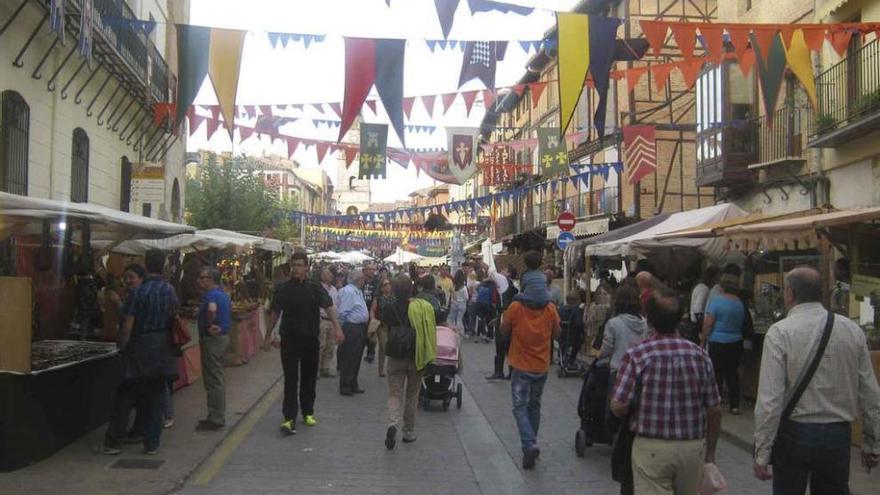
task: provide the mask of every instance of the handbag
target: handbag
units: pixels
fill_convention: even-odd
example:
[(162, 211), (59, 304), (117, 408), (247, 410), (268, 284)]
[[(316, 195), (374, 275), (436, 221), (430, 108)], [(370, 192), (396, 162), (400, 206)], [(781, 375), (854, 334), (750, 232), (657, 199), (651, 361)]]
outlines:
[(777, 454), (776, 447), (779, 443), (780, 432), (796, 406), (805, 391), (816, 371), (829, 341), (834, 321), (834, 313), (829, 309), (825, 325), (818, 347), (814, 356), (799, 382), (791, 398), (782, 412), (773, 445), (771, 449), (770, 462), (772, 465)]
[(377, 334), (379, 328), (382, 322), (376, 318), (371, 318), (368, 324), (367, 332), (368, 338), (373, 339)]
[(173, 346), (178, 349), (191, 342), (192, 338), (188, 328), (179, 316), (175, 316), (172, 320), (171, 325), (171, 337)]
[(399, 323), (389, 327), (385, 348), (386, 355), (397, 359), (415, 359), (416, 339), (415, 331), (409, 323), (408, 318), (404, 319), (400, 317), (395, 304), (391, 306)]

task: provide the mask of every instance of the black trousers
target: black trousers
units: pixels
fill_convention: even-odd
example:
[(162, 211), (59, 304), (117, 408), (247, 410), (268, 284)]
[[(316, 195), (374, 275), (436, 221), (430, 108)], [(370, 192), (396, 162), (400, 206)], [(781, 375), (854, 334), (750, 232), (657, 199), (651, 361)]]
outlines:
[(808, 484), (812, 495), (846, 495), (850, 493), (848, 485), (849, 477), (851, 445), (851, 423), (842, 423), (810, 424), (787, 421), (781, 425), (774, 449), (773, 470), (773, 495), (804, 495)]
[(284, 388), (283, 413), (285, 421), (296, 420), (298, 413), (298, 404), (304, 416), (314, 414), (314, 406), (316, 395), (316, 385), (318, 370), (320, 347), (318, 340), (295, 340), (282, 338), (281, 351), (281, 358), (284, 375)]
[(495, 332), (495, 350), (496, 352), (494, 364), (494, 375), (504, 375), (504, 363), (509, 351), (511, 341), (509, 338), (503, 337), (500, 332)]
[(131, 409), (139, 405), (139, 412), (143, 414), (144, 436), (144, 446), (147, 451), (158, 449), (162, 428), (162, 417), (163, 395), (167, 380), (164, 376), (124, 380), (119, 386), (116, 391), (104, 442), (107, 447), (119, 448), (128, 431)]
[(740, 392), (739, 368), (743, 350), (743, 343), (740, 341), (733, 343), (709, 343), (709, 355), (713, 365), (719, 393), (723, 392), (723, 385), (726, 380), (727, 384), (729, 403), (731, 408), (739, 408)]
[(494, 337), (493, 325), (489, 325), (489, 322), (495, 318), (495, 313), (493, 305), (482, 303), (476, 303), (475, 310), (476, 308), (477, 324), (477, 336), (483, 336), (489, 339)]
[(367, 339), (367, 324), (362, 324), (344, 323), (342, 327), (345, 339), (343, 343), (340, 347), (341, 363), (340, 381), (339, 384), (341, 392), (353, 392), (359, 389), (358, 378), (360, 368)]

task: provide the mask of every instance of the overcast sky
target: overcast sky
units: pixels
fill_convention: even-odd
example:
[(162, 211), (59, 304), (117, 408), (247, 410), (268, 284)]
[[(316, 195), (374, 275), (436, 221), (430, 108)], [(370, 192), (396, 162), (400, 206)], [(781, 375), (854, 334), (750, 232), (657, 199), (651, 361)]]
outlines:
[[(430, 51), (423, 39), (442, 39), (433, 0), (392, 0), (390, 8), (381, 0), (192, 0), (191, 24), (248, 30), (238, 94), (238, 105), (321, 103), (342, 101), (344, 86), (344, 52), (342, 36), (408, 38), (405, 66), (404, 95), (411, 96), (456, 92), (463, 54), (461, 50)], [(556, 22), (552, 10), (569, 10), (578, 0), (522, 0), (509, 2), (541, 8), (528, 17), (494, 12), (471, 15), (466, 0), (461, 0), (449, 39), (498, 39), (537, 40)], [(418, 100), (407, 124), (437, 126), (433, 134), (408, 132), (406, 136), (408, 148), (446, 148), (445, 126), (478, 126), (485, 109), (477, 102), (469, 118), (460, 97), (446, 115), (442, 116), (442, 102), (437, 98), (433, 119)], [(388, 179), (373, 181), (373, 201), (384, 202), (406, 198), (411, 191), (434, 183), (422, 173), (419, 179), (412, 167), (407, 171), (397, 164), (388, 163)], [(208, 143), (204, 126), (189, 141), (189, 150), (208, 149), (255, 155), (268, 154), (286, 155), (286, 145), (252, 138), (242, 145), (231, 143), (227, 133), (219, 132)], [(301, 117), (298, 121), (282, 128), (282, 134), (315, 139), (336, 140), (339, 128), (315, 127), (311, 119), (340, 120), (328, 107), (326, 115), (308, 107), (305, 112), (291, 111), (288, 115)], [(512, 43), (498, 67), (496, 86), (514, 84), (522, 75), (529, 56), (517, 43)], [(314, 43), (306, 50), (300, 42), (273, 49), (266, 33), (271, 32), (327, 34), (324, 43)], [(307, 168), (319, 166), (314, 149), (301, 147), (293, 158)], [(217, 104), (210, 83), (206, 80), (195, 104)], [(336, 156), (327, 156), (322, 165), (335, 182), (337, 162)], [(384, 115), (376, 117), (365, 106), (364, 119), (368, 122), (388, 122)], [(461, 90), (483, 89), (482, 83), (473, 80)], [(401, 146), (392, 129), (389, 135), (389, 146)]]

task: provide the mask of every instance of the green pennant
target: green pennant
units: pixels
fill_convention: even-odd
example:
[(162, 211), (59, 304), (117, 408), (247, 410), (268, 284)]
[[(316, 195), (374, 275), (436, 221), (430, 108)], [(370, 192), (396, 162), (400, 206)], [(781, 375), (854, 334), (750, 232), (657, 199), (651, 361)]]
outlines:
[(208, 27), (177, 24), (178, 66), (177, 111), (175, 123), (179, 124), (187, 112), (188, 108), (194, 101), (208, 72), (211, 31)]
[(359, 170), (359, 179), (382, 178), (386, 178), (386, 153), (388, 130), (387, 124), (380, 124), (362, 123), (360, 126), (360, 147)]
[[(786, 58), (781, 36), (778, 34), (774, 36), (770, 47), (759, 46), (758, 39), (754, 34), (750, 34), (750, 40), (754, 50), (764, 107), (768, 125), (772, 127), (772, 120), (786, 69)], [(763, 55), (767, 49), (766, 61)]]
[(539, 162), (541, 173), (546, 177), (558, 175), (567, 173), (569, 165), (568, 155), (565, 141), (559, 134), (558, 129), (552, 128), (537, 129), (539, 149)]

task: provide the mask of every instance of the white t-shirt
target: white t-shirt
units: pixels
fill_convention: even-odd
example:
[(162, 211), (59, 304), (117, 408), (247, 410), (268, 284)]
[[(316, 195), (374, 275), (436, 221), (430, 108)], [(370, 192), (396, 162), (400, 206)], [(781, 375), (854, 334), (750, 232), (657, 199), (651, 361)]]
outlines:
[(701, 282), (692, 289), (690, 308), (690, 318), (692, 322), (697, 323), (696, 314), (704, 313), (707, 303), (709, 292), (709, 288), (705, 283)]

